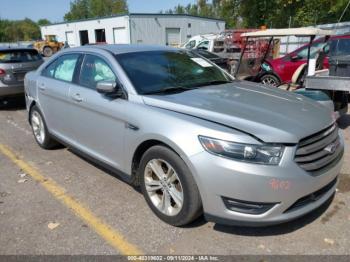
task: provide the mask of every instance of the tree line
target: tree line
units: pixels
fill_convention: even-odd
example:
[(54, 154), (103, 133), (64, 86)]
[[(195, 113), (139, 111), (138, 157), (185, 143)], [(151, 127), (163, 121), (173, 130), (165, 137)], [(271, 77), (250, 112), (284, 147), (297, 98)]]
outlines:
[(50, 21), (46, 19), (41, 19), (36, 22), (26, 17), (24, 20), (13, 21), (9, 20), (4, 20), (0, 19), (0, 42), (8, 42), (27, 41), (39, 39), (41, 38), (40, 26), (42, 26), (50, 24)]
[[(336, 23), (341, 15), (349, 0), (209, 0), (197, 0), (195, 4), (182, 5), (178, 5), (171, 9), (159, 11), (160, 13), (175, 14), (185, 14), (215, 18), (226, 20), (226, 28), (257, 28), (264, 26), (271, 28), (277, 28), (307, 26), (326, 23)], [(70, 4), (70, 10), (64, 16), (64, 20), (68, 21), (108, 16), (128, 13), (128, 7), (127, 0), (72, 0)], [(51, 23), (46, 18), (35, 22), (27, 18), (19, 21), (0, 20), (0, 42), (10, 42), (40, 39), (40, 26), (46, 25)], [(350, 9), (344, 15), (342, 21), (350, 21)]]
[[(310, 26), (318, 24), (333, 23), (337, 22), (348, 3), (348, 0), (214, 0), (210, 1), (204, 0), (198, 0), (196, 4), (178, 5), (171, 9), (163, 11), (165, 13), (186, 14), (203, 16), (222, 19), (226, 21), (227, 28), (257, 28), (264, 26), (271, 28), (281, 28), (290, 27)], [(350, 21), (350, 9), (344, 15), (342, 21)]]
[(64, 17), (64, 21), (68, 21), (93, 18), (98, 17), (108, 16), (128, 13), (128, 6), (126, 0), (73, 0), (70, 5), (70, 10)]

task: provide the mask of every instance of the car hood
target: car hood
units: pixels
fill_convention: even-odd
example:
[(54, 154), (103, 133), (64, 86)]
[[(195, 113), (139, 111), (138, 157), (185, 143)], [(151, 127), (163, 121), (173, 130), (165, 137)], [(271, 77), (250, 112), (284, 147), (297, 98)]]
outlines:
[(265, 142), (270, 143), (298, 143), (299, 140), (317, 132), (331, 125), (334, 121), (332, 112), (327, 108), (316, 102), (303, 96), (275, 88), (271, 88), (249, 82), (236, 80), (232, 83), (221, 85), (209, 86), (180, 93), (169, 95), (160, 95), (144, 96), (144, 103), (148, 105), (189, 115), (224, 125), (248, 133)]

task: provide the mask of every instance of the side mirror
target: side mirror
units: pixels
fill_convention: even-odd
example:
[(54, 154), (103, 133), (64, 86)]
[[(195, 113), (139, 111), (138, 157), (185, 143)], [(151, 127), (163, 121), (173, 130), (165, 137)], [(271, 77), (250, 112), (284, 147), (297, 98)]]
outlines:
[(98, 81), (96, 88), (97, 92), (98, 92), (107, 96), (119, 97), (120, 96), (123, 94), (122, 90), (118, 84), (114, 81), (100, 81), (99, 83)]
[(295, 55), (292, 55), (291, 57), (291, 61), (293, 61), (294, 62), (299, 60), (300, 59), (299, 56)]
[(201, 50), (208, 50), (208, 48), (206, 47), (199, 47), (196, 49)]
[(100, 81), (99, 83), (98, 81), (96, 88), (99, 93), (104, 94), (108, 94), (115, 93), (117, 84), (116, 83), (115, 81)]

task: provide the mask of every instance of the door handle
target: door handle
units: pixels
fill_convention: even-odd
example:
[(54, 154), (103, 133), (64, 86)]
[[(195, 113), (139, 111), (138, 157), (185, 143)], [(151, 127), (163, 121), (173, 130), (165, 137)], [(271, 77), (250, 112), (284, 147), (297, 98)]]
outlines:
[(42, 82), (39, 86), (39, 89), (42, 91), (44, 91), (46, 88), (45, 84), (43, 83)]
[(77, 102), (82, 102), (83, 100), (80, 95), (81, 94), (76, 94), (72, 96), (72, 99)]

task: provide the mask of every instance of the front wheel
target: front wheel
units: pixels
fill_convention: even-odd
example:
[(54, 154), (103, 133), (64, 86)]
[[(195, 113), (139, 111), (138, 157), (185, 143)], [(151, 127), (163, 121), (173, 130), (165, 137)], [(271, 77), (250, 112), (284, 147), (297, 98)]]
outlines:
[(53, 54), (53, 49), (50, 47), (44, 47), (43, 51), (43, 55), (46, 57), (51, 57)]
[(267, 74), (263, 76), (260, 81), (263, 85), (275, 87), (277, 87), (281, 84), (279, 79), (275, 76), (271, 74)]
[(176, 226), (182, 226), (192, 222), (202, 214), (202, 207), (201, 200), (197, 186), (191, 173), (182, 159), (174, 152), (168, 148), (163, 146), (156, 146), (149, 149), (142, 158), (138, 174), (141, 182), (141, 188), (146, 201), (151, 209), (160, 219), (169, 224)]

